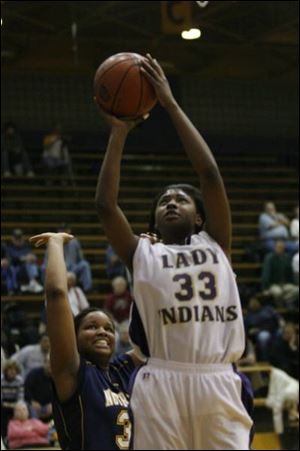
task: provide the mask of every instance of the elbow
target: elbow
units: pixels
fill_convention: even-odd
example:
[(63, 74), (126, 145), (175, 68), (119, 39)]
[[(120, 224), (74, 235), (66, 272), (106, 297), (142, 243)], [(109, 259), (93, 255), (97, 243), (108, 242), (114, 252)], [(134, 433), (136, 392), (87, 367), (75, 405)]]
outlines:
[(107, 207), (106, 208), (106, 203), (103, 199), (98, 196), (96, 196), (95, 201), (95, 207), (98, 214), (101, 214)]
[(202, 175), (203, 178), (210, 180), (218, 180), (222, 177), (221, 176), (218, 166), (216, 164), (212, 164), (204, 168)]
[(59, 300), (63, 298), (66, 298), (68, 295), (67, 291), (63, 288), (55, 287), (46, 287), (45, 293), (46, 295), (46, 299), (53, 302), (54, 301)]
[(106, 217), (115, 209), (115, 205), (110, 201), (107, 201), (96, 197), (95, 201), (95, 205), (97, 213), (100, 219)]

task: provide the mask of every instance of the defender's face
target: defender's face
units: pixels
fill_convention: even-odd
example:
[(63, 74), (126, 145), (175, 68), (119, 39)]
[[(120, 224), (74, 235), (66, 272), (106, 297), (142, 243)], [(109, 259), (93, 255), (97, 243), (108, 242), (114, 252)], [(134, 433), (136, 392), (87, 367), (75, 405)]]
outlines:
[(98, 311), (90, 313), (84, 317), (78, 331), (78, 346), (79, 352), (87, 356), (95, 357), (95, 358), (100, 357), (108, 360), (114, 351), (115, 345), (115, 329), (113, 324), (109, 317), (103, 312)]
[(156, 227), (161, 233), (163, 235), (165, 230), (173, 227), (176, 228), (182, 227), (184, 229), (191, 229), (186, 233), (190, 233), (194, 228), (195, 224), (200, 225), (202, 224), (202, 220), (196, 209), (196, 206), (193, 199), (186, 193), (182, 190), (178, 189), (168, 189), (161, 197), (158, 202), (155, 215), (156, 223)]

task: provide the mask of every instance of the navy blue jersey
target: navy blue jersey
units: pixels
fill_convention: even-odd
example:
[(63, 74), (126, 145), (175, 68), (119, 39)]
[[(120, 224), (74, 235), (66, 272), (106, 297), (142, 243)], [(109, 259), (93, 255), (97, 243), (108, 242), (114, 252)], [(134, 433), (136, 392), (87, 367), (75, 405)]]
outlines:
[(53, 414), (61, 448), (68, 450), (111, 450), (128, 449), (131, 427), (128, 415), (128, 405), (129, 401), (128, 390), (129, 380), (135, 368), (130, 356), (122, 355), (113, 360), (106, 371), (81, 358), (78, 376), (78, 389), (71, 399), (61, 404), (54, 389)]

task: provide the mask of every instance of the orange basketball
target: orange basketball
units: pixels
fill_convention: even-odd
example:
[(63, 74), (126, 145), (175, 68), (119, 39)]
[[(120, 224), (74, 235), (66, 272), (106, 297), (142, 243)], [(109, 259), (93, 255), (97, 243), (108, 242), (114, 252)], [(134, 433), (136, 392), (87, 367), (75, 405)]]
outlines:
[(94, 88), (96, 100), (100, 108), (108, 113), (118, 117), (130, 117), (135, 118), (143, 115), (149, 112), (154, 106), (157, 100), (153, 87), (140, 71), (140, 64), (144, 57), (136, 53), (118, 53), (105, 60), (99, 67), (96, 72), (94, 80)]

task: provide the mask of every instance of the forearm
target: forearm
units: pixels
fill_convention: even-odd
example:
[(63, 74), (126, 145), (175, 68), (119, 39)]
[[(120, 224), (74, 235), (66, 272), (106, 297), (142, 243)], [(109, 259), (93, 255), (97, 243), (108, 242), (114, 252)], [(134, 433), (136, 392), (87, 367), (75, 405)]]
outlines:
[(96, 207), (98, 211), (107, 208), (115, 207), (117, 205), (120, 181), (120, 169), (123, 150), (127, 135), (127, 132), (121, 129), (116, 128), (112, 128), (105, 156), (101, 168), (98, 179), (96, 191)]
[(67, 297), (68, 290), (67, 285), (67, 280), (66, 267), (64, 259), (63, 240), (59, 237), (50, 237), (48, 244), (48, 259), (46, 271), (45, 288), (46, 294), (48, 298), (52, 293), (57, 293), (59, 292), (63, 294)]
[(206, 142), (178, 104), (174, 100), (166, 109), (174, 125), (187, 154), (195, 170), (200, 177), (202, 176), (214, 174), (219, 174), (218, 167), (214, 157)]

